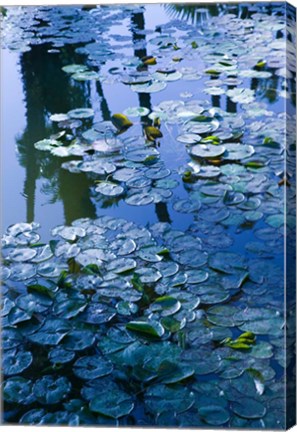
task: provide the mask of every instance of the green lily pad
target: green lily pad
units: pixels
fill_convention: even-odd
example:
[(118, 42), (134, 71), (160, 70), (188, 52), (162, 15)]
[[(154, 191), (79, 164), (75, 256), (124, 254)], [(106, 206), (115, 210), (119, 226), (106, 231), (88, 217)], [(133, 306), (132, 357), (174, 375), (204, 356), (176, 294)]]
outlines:
[(71, 76), (74, 80), (78, 81), (82, 81), (99, 80), (100, 78), (100, 74), (94, 71), (84, 70), (86, 71), (78, 71)]
[(226, 148), (224, 146), (220, 145), (216, 145), (208, 144), (210, 145), (204, 144), (199, 144), (194, 146), (190, 148), (190, 153), (193, 157), (211, 159), (216, 158), (222, 156), (225, 152)]
[(137, 264), (135, 260), (130, 258), (118, 258), (118, 259), (111, 261), (107, 266), (107, 270), (113, 272), (117, 274), (125, 273), (132, 270), (136, 268)]
[(86, 71), (88, 69), (87, 66), (79, 64), (72, 64), (62, 67), (62, 69), (63, 71), (70, 74)]
[[(63, 344), (64, 348), (68, 350), (79, 351), (85, 350), (85, 349), (90, 347), (94, 344), (95, 340), (95, 336), (93, 332), (90, 330), (83, 329), (81, 330), (74, 330), (70, 331), (63, 342)], [(82, 339), (82, 335), (83, 333), (83, 337)]]
[(164, 329), (161, 324), (157, 323), (150, 323), (143, 321), (132, 321), (128, 323), (127, 322), (126, 327), (127, 329), (134, 332), (139, 333), (143, 335), (155, 337), (159, 338), (163, 336), (164, 332)]
[(201, 136), (197, 134), (188, 133), (186, 134), (182, 134), (178, 136), (177, 136), (176, 140), (182, 143), (187, 144), (195, 144), (200, 141), (201, 141)]
[(140, 281), (143, 283), (147, 284), (150, 283), (154, 283), (161, 279), (162, 278), (162, 274), (160, 272), (153, 268), (148, 268), (142, 267), (144, 268), (137, 269), (136, 274), (140, 277)]
[(128, 107), (124, 112), (125, 115), (129, 117), (141, 117), (146, 116), (148, 115), (150, 111), (148, 108), (144, 107)]
[(62, 144), (58, 141), (54, 139), (44, 139), (35, 143), (34, 146), (37, 150), (46, 151), (51, 151), (53, 148), (58, 147)]
[(253, 146), (249, 145), (240, 144), (232, 143), (224, 143), (225, 150), (226, 150), (224, 154), (224, 159), (229, 160), (240, 160), (249, 157), (253, 154), (255, 150), (254, 150)]
[(35, 409), (33, 409), (27, 412), (22, 416), (20, 420), (20, 424), (35, 425), (40, 424), (46, 413), (45, 409), (37, 408)]
[(264, 359), (273, 357), (273, 348), (271, 344), (267, 342), (263, 341), (261, 341), (252, 347), (250, 354), (255, 358)]
[(30, 366), (33, 360), (33, 356), (32, 356), (31, 352), (27, 351), (17, 350), (13, 350), (4, 353), (2, 366), (4, 375), (13, 375), (20, 374)]
[(152, 195), (149, 193), (135, 193), (135, 194), (128, 196), (125, 200), (126, 203), (130, 205), (136, 206), (140, 206), (147, 205), (152, 203), (154, 199)]
[(264, 417), (267, 411), (264, 405), (258, 401), (255, 400), (251, 398), (243, 398), (236, 401), (238, 402), (233, 402), (231, 408), (233, 412), (241, 417), (249, 419), (255, 419)]
[(113, 368), (111, 361), (105, 360), (101, 355), (95, 355), (93, 356), (88, 356), (79, 358), (75, 363), (73, 367), (73, 371), (75, 375), (82, 379), (91, 380), (89, 379), (94, 379), (108, 375), (112, 372)]
[(32, 381), (28, 379), (21, 377), (12, 377), (3, 382), (3, 399), (7, 402), (12, 404), (16, 404), (29, 405), (35, 401), (35, 397), (32, 391)]
[(108, 182), (100, 182), (98, 186), (95, 189), (95, 191), (100, 193), (103, 195), (113, 197), (121, 195), (124, 191), (124, 188), (121, 186), (120, 185)]
[(233, 274), (238, 272), (238, 270), (242, 270), (246, 268), (246, 264), (245, 259), (241, 256), (237, 254), (228, 252), (217, 252), (210, 256), (209, 261), (209, 266), (213, 269), (220, 272), (229, 274)]
[(221, 406), (218, 406), (209, 404), (206, 406), (199, 407), (198, 411), (199, 415), (206, 423), (210, 425), (217, 426), (225, 424), (230, 418), (230, 414), (229, 413), (226, 409)]
[(52, 114), (49, 119), (53, 122), (61, 122), (69, 120), (69, 118), (67, 114), (61, 113), (55, 113), (57, 114)]
[(195, 401), (194, 393), (189, 391), (188, 389), (183, 386), (179, 386), (169, 387), (165, 385), (160, 384), (160, 385), (151, 386), (145, 394), (145, 400), (147, 408), (153, 413), (158, 414), (169, 411), (172, 413), (180, 413), (186, 411), (192, 407)]
[(179, 311), (181, 307), (181, 303), (173, 297), (169, 296), (164, 296), (156, 299), (151, 308), (155, 311), (160, 311), (163, 317), (172, 315)]
[(51, 349), (48, 355), (48, 357), (51, 363), (56, 364), (63, 364), (68, 363), (74, 359), (75, 355), (75, 353), (71, 351), (66, 350), (62, 347), (58, 346), (52, 349)]
[(64, 400), (71, 389), (71, 384), (69, 380), (65, 377), (60, 377), (56, 379), (51, 375), (46, 375), (36, 381), (33, 387), (33, 392), (37, 400), (41, 403), (47, 405), (56, 404)]
[(131, 85), (131, 90), (138, 93), (155, 93), (159, 92), (163, 90), (167, 87), (167, 83), (164, 81), (155, 81), (151, 83), (149, 82), (141, 84), (135, 84)]
[(119, 389), (115, 389), (110, 391), (102, 391), (102, 394), (94, 397), (90, 402), (89, 407), (92, 412), (95, 412), (105, 416), (117, 419), (129, 414), (134, 409), (134, 404), (130, 396), (124, 392)]
[(71, 110), (67, 113), (70, 118), (77, 119), (85, 119), (90, 118), (94, 116), (94, 112), (93, 109), (89, 108), (79, 108)]
[(71, 328), (69, 323), (67, 320), (51, 318), (48, 318), (43, 325), (37, 332), (32, 334), (27, 337), (32, 342), (42, 345), (58, 345), (65, 336), (67, 335)]

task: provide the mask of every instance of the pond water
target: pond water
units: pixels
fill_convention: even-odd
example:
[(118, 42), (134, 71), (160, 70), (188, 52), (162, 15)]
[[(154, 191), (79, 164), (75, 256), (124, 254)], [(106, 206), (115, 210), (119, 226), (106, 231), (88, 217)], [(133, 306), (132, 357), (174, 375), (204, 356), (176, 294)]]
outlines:
[[(295, 107), (296, 103), (294, 10), (284, 3), (218, 4), (207, 5), (151, 5), (80, 7), (2, 7), (1, 99), (2, 186), (3, 308), (4, 422), (25, 424), (114, 425), (256, 428), (281, 429), (294, 420), (286, 417), (285, 390), (285, 370), (293, 361), (284, 348), (294, 343), (294, 327), (284, 323), (294, 318), (294, 296), (286, 294), (284, 284), (285, 262), (292, 268), (295, 221)], [(291, 316), (284, 312), (285, 304), (291, 306)], [(288, 276), (294, 283), (293, 269)]]

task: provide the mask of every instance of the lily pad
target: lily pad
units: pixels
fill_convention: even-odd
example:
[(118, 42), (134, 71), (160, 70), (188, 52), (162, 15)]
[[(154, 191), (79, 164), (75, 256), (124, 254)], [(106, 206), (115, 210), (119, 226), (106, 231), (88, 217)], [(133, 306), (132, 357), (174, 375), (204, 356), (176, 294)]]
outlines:
[(160, 338), (164, 333), (164, 329), (161, 324), (157, 323), (150, 323), (143, 321), (130, 321), (126, 326), (127, 329), (134, 332), (147, 336), (150, 336)]
[(105, 416), (117, 419), (129, 414), (134, 408), (134, 404), (131, 397), (126, 393), (117, 388), (111, 390), (107, 389), (106, 390), (102, 389), (101, 395), (97, 395), (91, 399), (89, 406), (90, 410)]
[(33, 356), (32, 356), (31, 352), (27, 351), (17, 350), (13, 350), (5, 353), (3, 357), (3, 362), (2, 366), (4, 375), (13, 375), (20, 374), (30, 366), (33, 360)]
[(231, 408), (233, 412), (241, 417), (249, 419), (255, 419), (264, 417), (266, 413), (266, 409), (264, 405), (258, 401), (255, 400), (250, 398), (242, 398), (232, 404)]
[(12, 377), (3, 382), (3, 399), (7, 402), (12, 404), (16, 404), (29, 405), (35, 401), (35, 397), (32, 391), (32, 381), (28, 379), (21, 377)]
[(193, 157), (211, 159), (216, 158), (222, 156), (225, 152), (226, 148), (224, 146), (220, 145), (216, 145), (208, 144), (210, 145), (203, 144), (199, 144), (194, 146), (190, 149), (190, 153)]
[(199, 415), (206, 423), (210, 425), (217, 426), (225, 424), (230, 418), (230, 414), (229, 413), (226, 409), (221, 406), (211, 405), (210, 403), (210, 405), (199, 407), (198, 411)]
[(113, 368), (111, 361), (105, 360), (101, 355), (96, 355), (92, 356), (83, 357), (79, 358), (75, 363), (73, 367), (73, 371), (75, 375), (82, 379), (88, 380), (90, 379), (94, 379), (108, 375), (112, 372)]
[(36, 381), (33, 387), (33, 392), (37, 400), (41, 403), (48, 405), (55, 404), (60, 402), (65, 399), (67, 395), (71, 389), (71, 384), (66, 377), (60, 377), (56, 379), (51, 375), (46, 375)]
[(94, 116), (94, 110), (90, 108), (78, 108), (71, 110), (67, 113), (70, 118), (77, 119), (85, 119), (90, 118)]
[(124, 191), (124, 188), (121, 186), (117, 184), (108, 182), (100, 182), (98, 186), (95, 189), (95, 191), (101, 193), (102, 195), (109, 196), (113, 197), (121, 195)]

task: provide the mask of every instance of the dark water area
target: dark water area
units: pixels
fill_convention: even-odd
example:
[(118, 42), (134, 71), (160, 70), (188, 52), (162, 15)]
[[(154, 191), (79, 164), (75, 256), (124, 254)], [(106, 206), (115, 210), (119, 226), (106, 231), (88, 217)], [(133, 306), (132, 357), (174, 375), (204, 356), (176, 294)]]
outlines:
[(285, 334), (285, 235), (294, 244), (295, 210), (286, 204), (295, 199), (295, 148), (296, 92), (294, 10), (283, 3), (214, 4), (208, 5), (144, 5), (81, 7), (1, 7), (3, 38), (1, 56), (1, 111), (3, 291), (4, 373), (4, 422), (25, 424), (114, 425), (280, 429), (285, 428), (285, 345), (292, 345), (292, 334)]

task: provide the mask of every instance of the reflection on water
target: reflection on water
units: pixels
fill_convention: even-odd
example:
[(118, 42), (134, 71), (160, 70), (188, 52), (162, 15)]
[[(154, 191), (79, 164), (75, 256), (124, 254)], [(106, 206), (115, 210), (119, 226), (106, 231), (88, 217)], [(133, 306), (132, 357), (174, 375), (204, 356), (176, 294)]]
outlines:
[[(107, 355), (107, 381), (118, 398), (123, 397), (117, 386), (126, 392), (117, 414), (111, 414), (98, 395), (93, 400), (93, 381), (72, 390), (71, 397), (84, 399), (84, 409), (68, 407), (79, 424), (109, 424), (104, 414), (116, 425), (225, 426), (237, 428), (277, 428), (285, 426), (284, 385), (284, 339), (293, 348), (294, 325), (285, 336), (283, 330), (284, 214), (287, 210), (288, 260), (291, 267), (294, 245), (294, 207), (285, 209), (283, 199), (295, 203), (295, 144), (293, 136), (296, 95), (294, 56), (294, 32), (285, 22), (286, 14), (294, 21), (282, 4), (262, 3), (258, 5), (222, 4), (185, 5), (177, 4), (113, 7), (48, 7), (2, 10), (13, 31), (4, 25), (4, 50), (18, 52), (19, 79), (24, 91), (13, 104), (25, 109), (25, 128), (14, 124), (17, 166), (15, 182), (23, 178), (23, 188), (9, 198), (19, 205), (25, 204), (25, 214), (16, 214), (16, 206), (6, 205), (4, 210), (7, 223), (41, 221), (43, 240), (48, 241), (55, 226), (75, 224), (70, 231), (61, 227), (55, 231), (63, 239), (36, 253), (41, 261), (35, 261), (35, 248), (41, 247), (31, 224), (24, 232), (33, 244), (19, 252), (20, 226), (12, 227), (4, 239), (6, 248), (19, 245), (5, 257), (8, 302), (5, 311), (7, 330), (18, 329), (30, 342), (35, 360), (37, 350), (49, 369), (49, 387), (60, 366), (50, 364), (39, 336), (52, 337), (52, 329), (44, 335), (39, 329), (52, 318), (66, 319), (67, 332), (59, 327), (66, 350), (77, 361), (80, 355)], [(23, 317), (30, 299), (19, 297), (13, 286), (24, 283), (31, 291), (51, 277), (59, 288), (41, 308)], [(67, 119), (65, 124), (50, 120), (52, 115), (66, 113), (77, 108), (91, 108), (95, 116)], [(133, 126), (122, 130), (114, 126), (113, 115), (132, 108)], [(9, 412), (13, 400), (7, 389), (8, 422), (28, 414), (23, 406), (15, 413)], [(86, 345), (80, 349), (75, 335), (67, 336), (69, 321), (73, 332), (84, 332)], [(84, 379), (71, 364), (65, 373), (71, 382)], [(35, 387), (34, 401), (27, 402), (33, 410), (45, 404)], [(71, 65), (83, 66), (80, 77), (65, 72), (62, 68)], [(43, 151), (34, 145), (44, 139), (54, 141), (54, 146)], [(295, 316), (295, 301), (287, 294), (289, 306), (288, 320)], [(90, 250), (98, 254), (98, 268), (90, 260)], [(147, 127), (153, 128), (158, 138), (148, 139)], [(93, 331), (100, 332), (100, 340), (94, 349)], [(8, 163), (6, 149), (11, 143), (4, 143), (3, 162)], [(60, 412), (55, 421), (70, 423)], [(49, 265), (43, 267), (43, 253), (48, 255)], [(155, 349), (160, 349), (160, 365), (155, 358)], [(13, 378), (10, 367), (10, 349), (6, 369)], [(62, 157), (55, 156), (52, 150), (66, 152)], [(85, 401), (95, 400), (90, 412)], [(142, 332), (158, 338), (146, 340)], [(56, 414), (56, 404), (46, 415)], [(168, 408), (175, 411), (171, 419), (167, 414)], [(97, 79), (87, 79), (85, 73), (93, 74)], [(10, 134), (4, 124), (4, 138)], [(97, 192), (100, 184), (106, 193)], [(118, 186), (120, 193), (109, 192)], [(19, 28), (19, 38), (12, 38)], [(143, 320), (150, 326), (142, 329)], [(285, 42), (289, 48), (285, 59)], [(52, 315), (41, 317), (44, 311)]]

